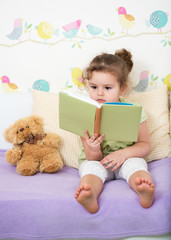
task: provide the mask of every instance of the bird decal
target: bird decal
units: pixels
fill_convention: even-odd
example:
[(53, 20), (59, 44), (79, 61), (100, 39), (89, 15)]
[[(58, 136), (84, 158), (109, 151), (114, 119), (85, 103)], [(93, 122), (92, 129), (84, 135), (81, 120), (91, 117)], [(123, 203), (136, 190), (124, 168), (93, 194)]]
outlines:
[(1, 77), (0, 80), (2, 81), (3, 91), (7, 93), (10, 92), (14, 92), (18, 90), (18, 86), (16, 84), (12, 83), (10, 83), (10, 79), (6, 76), (5, 75)]
[(150, 17), (150, 20), (146, 20), (146, 25), (148, 26), (152, 25), (155, 29), (156, 28), (158, 32), (159, 32), (163, 31), (161, 29), (167, 24), (168, 20), (167, 12), (166, 14), (164, 11), (158, 10), (157, 11), (153, 12)]
[(118, 11), (118, 18), (121, 25), (123, 29), (122, 33), (123, 31), (123, 34), (126, 29), (126, 33), (128, 33), (128, 29), (133, 27), (134, 25), (135, 27), (135, 19), (132, 15), (128, 14), (127, 13), (125, 8), (124, 7), (120, 7), (116, 10)]
[(75, 67), (74, 69), (73, 67), (71, 74), (73, 83), (75, 83), (73, 84), (79, 88), (82, 88), (86, 86), (87, 84), (86, 80), (85, 82), (82, 76), (83, 74), (83, 73), (81, 69), (77, 67)]
[(35, 81), (32, 86), (32, 88), (38, 90), (42, 91), (49, 92), (50, 88), (49, 83), (46, 81), (42, 79), (38, 79), (40, 80)]
[(63, 29), (66, 31), (64, 32), (63, 33), (66, 38), (74, 38), (76, 35), (79, 29), (81, 24), (81, 20), (79, 20), (81, 19), (77, 20), (73, 22), (63, 26)]
[(168, 89), (168, 91), (171, 91), (171, 74), (169, 74), (163, 79), (163, 83), (167, 85)]
[(23, 28), (22, 25), (23, 19), (19, 18), (15, 20), (14, 23), (13, 29), (11, 33), (8, 35), (6, 37), (11, 40), (20, 40), (20, 38), (23, 32)]
[(87, 28), (88, 32), (92, 35), (100, 35), (98, 34), (102, 33), (103, 30), (93, 25), (89, 24), (88, 23)]
[(52, 24), (49, 23), (45, 21), (43, 22), (42, 22), (36, 27), (37, 31), (37, 32), (39, 36), (40, 37), (45, 40), (48, 39), (50, 39), (54, 33), (55, 31), (52, 25)]
[(138, 92), (142, 92), (146, 90), (149, 84), (149, 71), (145, 71), (147, 70), (143, 71), (142, 71), (140, 75), (140, 80), (138, 84), (134, 87), (133, 88), (134, 90)]
[(66, 31), (69, 31), (75, 29), (79, 29), (81, 24), (81, 20), (79, 20), (81, 19), (77, 20), (71, 23), (64, 26), (63, 25), (63, 29)]

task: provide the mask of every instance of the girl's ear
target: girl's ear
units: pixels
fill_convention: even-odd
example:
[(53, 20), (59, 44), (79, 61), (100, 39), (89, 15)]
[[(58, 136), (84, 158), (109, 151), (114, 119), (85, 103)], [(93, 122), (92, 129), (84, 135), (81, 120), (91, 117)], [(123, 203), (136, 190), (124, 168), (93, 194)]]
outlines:
[(125, 85), (121, 87), (120, 94), (123, 95), (124, 95), (127, 89), (127, 85)]

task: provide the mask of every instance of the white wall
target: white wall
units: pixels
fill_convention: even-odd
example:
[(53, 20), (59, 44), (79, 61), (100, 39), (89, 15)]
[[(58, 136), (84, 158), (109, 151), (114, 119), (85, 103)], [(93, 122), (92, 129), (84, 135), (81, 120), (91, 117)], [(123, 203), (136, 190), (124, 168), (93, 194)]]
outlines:
[[(144, 71), (149, 71), (147, 90), (163, 84), (163, 79), (167, 76), (171, 77), (171, 70), (170, 66), (171, 58), (171, 7), (170, 0), (146, 0), (142, 1), (130, 0), (66, 0), (0, 0), (0, 14), (1, 18), (0, 25), (0, 75), (1, 79), (5, 75), (17, 86), (16, 101), (19, 93), (30, 93), (33, 84), (38, 80), (43, 79), (50, 87), (50, 91), (55, 92), (63, 88), (77, 89), (73, 81), (71, 74), (72, 69), (77, 67), (83, 69), (94, 56), (102, 52), (107, 52), (114, 53), (115, 49), (127, 48), (132, 52), (134, 61), (134, 68), (131, 74), (134, 86), (140, 82), (140, 74)], [(17, 103), (10, 106), (11, 98), (15, 99), (9, 91), (4, 89), (5, 84), (0, 81), (0, 106), (1, 104), (0, 149), (6, 146), (2, 136), (2, 132), (9, 122), (14, 120), (22, 115), (26, 115), (30, 110), (22, 100), (20, 103), (23, 111), (18, 111)], [(148, 27), (150, 15), (157, 10), (161, 10), (168, 13), (168, 23), (162, 28), (162, 32), (158, 33), (156, 28), (152, 26)], [(117, 8), (121, 6), (125, 7), (128, 14), (132, 15), (135, 19), (135, 26), (129, 29), (128, 33), (122, 33), (122, 27), (119, 22)], [(6, 37), (13, 31), (14, 19), (23, 18), (21, 39), (12, 40)], [(36, 28), (42, 22), (49, 22), (51, 27), (46, 30), (48, 32), (53, 28), (55, 34), (52, 34), (51, 38), (45, 40), (39, 36)], [(65, 33), (64, 26), (79, 19), (81, 20), (81, 24), (76, 35), (72, 38), (65, 37)], [(100, 34), (94, 35), (88, 32), (87, 25), (92, 24), (102, 30)], [(31, 23), (31, 28), (26, 29), (26, 22), (28, 27)], [(167, 85), (171, 88), (171, 82)], [(12, 106), (12, 113), (9, 107)]]

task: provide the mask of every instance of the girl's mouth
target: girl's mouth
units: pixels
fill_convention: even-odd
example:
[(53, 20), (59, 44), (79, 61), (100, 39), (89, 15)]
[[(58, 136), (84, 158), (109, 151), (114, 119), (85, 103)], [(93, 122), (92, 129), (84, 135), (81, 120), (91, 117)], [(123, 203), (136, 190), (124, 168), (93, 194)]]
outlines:
[(100, 103), (105, 103), (106, 101), (102, 99), (97, 99), (97, 102)]

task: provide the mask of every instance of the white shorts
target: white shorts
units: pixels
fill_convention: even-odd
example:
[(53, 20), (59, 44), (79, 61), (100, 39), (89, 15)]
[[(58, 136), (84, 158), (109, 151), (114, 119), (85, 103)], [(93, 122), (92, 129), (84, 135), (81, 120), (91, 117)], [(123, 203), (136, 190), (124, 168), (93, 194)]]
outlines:
[(112, 169), (107, 169), (98, 161), (90, 161), (86, 160), (80, 164), (79, 173), (81, 177), (86, 176), (84, 175), (90, 174), (98, 176), (103, 182), (114, 179), (124, 179), (128, 182), (131, 175), (136, 172), (139, 171), (143, 170), (148, 172), (148, 167), (146, 161), (142, 158), (129, 158), (117, 169), (114, 172), (110, 170)]

